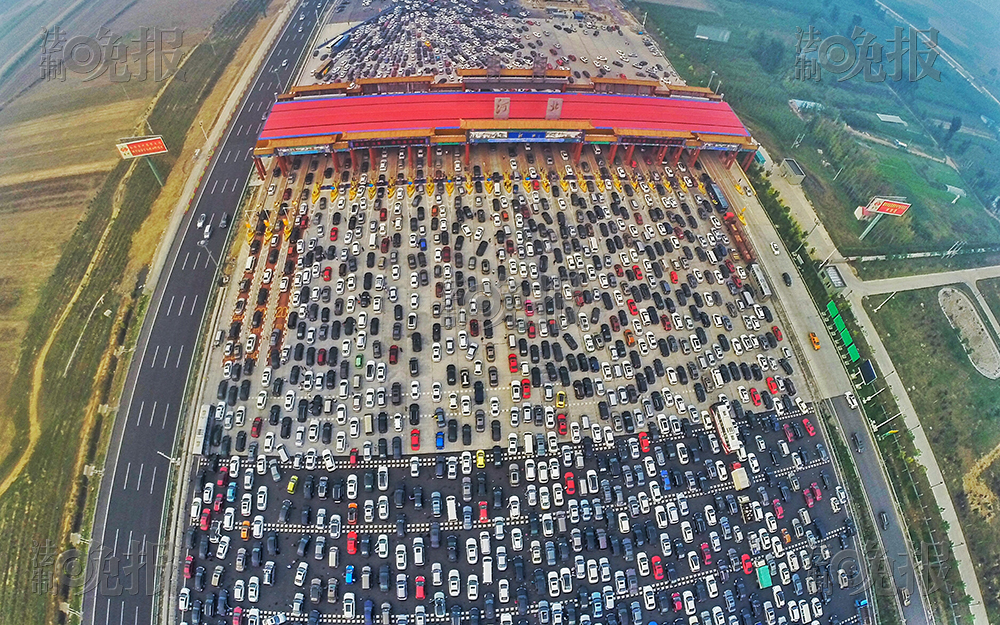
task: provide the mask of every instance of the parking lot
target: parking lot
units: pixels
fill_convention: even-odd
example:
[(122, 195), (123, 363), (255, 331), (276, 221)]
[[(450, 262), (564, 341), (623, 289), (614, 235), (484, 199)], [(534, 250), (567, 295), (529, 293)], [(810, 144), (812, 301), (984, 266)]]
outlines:
[[(497, 59), (504, 68), (532, 69), (535, 57), (545, 57), (548, 69), (571, 69), (570, 82), (587, 82), (592, 77), (603, 76), (662, 81), (666, 84), (683, 82), (651, 39), (615, 25), (609, 20), (588, 13), (586, 18), (558, 17), (546, 11), (516, 9), (502, 2), (479, 2), (475, 0), (454, 0), (446, 5), (412, 1), (397, 3), (390, 8), (378, 4), (351, 6), (350, 1), (339, 3), (315, 41), (314, 53), (306, 62), (297, 84), (311, 84), (355, 81), (359, 79), (430, 75), (437, 81), (458, 81), (457, 68), (486, 68), (491, 59)], [(351, 28), (348, 43), (340, 46), (337, 37)], [(354, 20), (365, 20), (361, 25), (344, 20), (345, 10)], [(376, 16), (374, 8), (388, 8)]]
[(638, 149), (630, 163), (587, 146), (579, 163), (559, 144), (475, 145), (469, 164), (452, 147), (378, 149), (346, 155), (290, 160), (262, 186), (253, 238), (239, 256), (247, 272), (232, 283), (204, 409), (215, 414), (190, 510), (183, 621), (211, 621), (209, 602), (251, 622), (272, 617), (344, 622), (423, 622), (642, 623), (653, 622), (853, 622), (857, 565), (843, 497), (785, 339), (753, 287), (697, 169), (666, 168)]

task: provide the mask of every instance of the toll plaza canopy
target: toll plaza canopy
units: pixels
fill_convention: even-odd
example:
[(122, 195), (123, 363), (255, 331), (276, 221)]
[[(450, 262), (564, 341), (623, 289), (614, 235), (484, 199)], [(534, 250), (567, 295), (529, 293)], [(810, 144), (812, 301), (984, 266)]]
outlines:
[(391, 144), (395, 140), (410, 144), (471, 143), (484, 141), (529, 140), (672, 145), (694, 148), (737, 151), (756, 150), (757, 145), (728, 103), (706, 99), (567, 92), (441, 92), (302, 98), (276, 102), (260, 134), (254, 155), (318, 152)]

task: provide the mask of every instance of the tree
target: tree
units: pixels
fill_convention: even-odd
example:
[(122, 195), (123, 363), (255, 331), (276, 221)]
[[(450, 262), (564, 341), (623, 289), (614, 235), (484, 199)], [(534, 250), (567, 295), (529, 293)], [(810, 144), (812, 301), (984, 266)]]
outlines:
[(948, 131), (946, 132), (942, 142), (943, 144), (947, 145), (955, 134), (956, 134), (962, 125), (962, 117), (957, 115), (952, 118)]

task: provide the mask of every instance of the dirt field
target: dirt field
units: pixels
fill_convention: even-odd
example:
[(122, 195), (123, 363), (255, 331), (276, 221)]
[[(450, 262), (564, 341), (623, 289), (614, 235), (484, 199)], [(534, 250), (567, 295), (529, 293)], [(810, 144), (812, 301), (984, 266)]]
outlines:
[(947, 287), (939, 290), (938, 299), (941, 307), (949, 322), (959, 333), (964, 347), (971, 363), (983, 376), (994, 380), (1000, 377), (1000, 351), (988, 331), (982, 319), (966, 294), (958, 290)]
[[(38, 81), (39, 50), (33, 43), (21, 74), (8, 74), (0, 92), (0, 136), (4, 136), (5, 148), (0, 157), (0, 336), (6, 348), (0, 352), (0, 416), (0, 464), (10, 451), (12, 424), (7, 420), (11, 374), (19, 357), (19, 348), (27, 323), (38, 301), (38, 292), (58, 260), (62, 249), (106, 175), (120, 160), (113, 144), (120, 138), (147, 131), (136, 127), (160, 85), (152, 80), (112, 83), (105, 77), (86, 83), (71, 74), (67, 81)], [(41, 1), (27, 7), (0, 12), (0, 50), (7, 61), (0, 65), (0, 75), (23, 44), (24, 37), (37, 40), (47, 21), (64, 13), (72, 15), (59, 25), (70, 34), (88, 34), (105, 24), (116, 32), (130, 32), (142, 26), (183, 29), (185, 50), (204, 38), (204, 28), (229, 6), (232, 0), (185, 1), (164, 4), (153, 0), (109, 0), (91, 3), (60, 3), (58, 8), (47, 7), (55, 2)], [(17, 97), (10, 101), (12, 84), (18, 85)]]

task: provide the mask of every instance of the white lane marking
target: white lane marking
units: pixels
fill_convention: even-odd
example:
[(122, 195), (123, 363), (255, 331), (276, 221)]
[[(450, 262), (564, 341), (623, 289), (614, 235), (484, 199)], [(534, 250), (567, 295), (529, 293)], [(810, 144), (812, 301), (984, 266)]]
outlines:
[(157, 345), (150, 363), (150, 368), (151, 368), (155, 365), (155, 361), (156, 361), (159, 349), (159, 345)]
[(176, 361), (175, 368), (179, 368), (183, 354), (185, 345), (184, 347), (183, 343), (180, 347), (179, 353), (178, 353)]
[(189, 315), (190, 316), (194, 314), (198, 299), (199, 295), (198, 297), (197, 293), (192, 303), (191, 308)]
[[(131, 464), (130, 461), (127, 465), (126, 474), (125, 474), (122, 488), (123, 490), (126, 488), (130, 471)], [(117, 529), (116, 531), (116, 537), (117, 535)]]
[(168, 346), (167, 352), (166, 352), (164, 361), (163, 368), (166, 368), (170, 355), (172, 348), (172, 346)]
[(170, 303), (169, 301), (168, 306), (166, 314), (169, 315), (174, 299), (175, 296), (171, 296)]
[[(144, 468), (144, 463), (140, 464), (139, 472), (137, 477), (137, 481), (136, 490), (138, 491), (141, 485), (141, 480)], [(131, 532), (130, 534), (130, 543), (131, 541)]]

